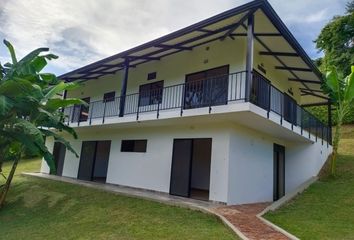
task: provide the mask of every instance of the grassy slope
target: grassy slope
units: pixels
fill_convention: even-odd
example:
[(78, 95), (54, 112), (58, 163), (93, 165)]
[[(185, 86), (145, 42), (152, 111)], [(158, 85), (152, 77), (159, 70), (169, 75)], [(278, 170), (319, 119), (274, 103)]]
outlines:
[[(120, 196), (105, 192), (74, 185), (47, 180), (21, 176), (17, 175), (9, 195), (7, 204), (0, 212), (0, 239), (133, 239), (235, 239), (235, 235), (214, 217), (199, 212), (138, 199)], [(25, 171), (38, 171), (40, 160), (23, 160), (19, 166), (18, 173)], [(8, 163), (4, 169), (9, 170)]]
[(344, 126), (343, 137), (340, 144), (340, 155), (338, 163), (338, 175), (336, 178), (326, 177), (322, 179), (314, 184), (302, 194), (285, 206), (276, 212), (267, 214), (265, 217), (269, 220), (292, 233), (302, 239), (354, 239), (354, 126)]

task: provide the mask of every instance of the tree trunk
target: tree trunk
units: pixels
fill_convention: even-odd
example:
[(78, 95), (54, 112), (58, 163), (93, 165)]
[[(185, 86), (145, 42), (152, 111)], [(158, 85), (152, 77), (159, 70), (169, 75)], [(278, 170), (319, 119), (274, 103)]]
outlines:
[(14, 161), (12, 167), (5, 184), (3, 187), (4, 187), (0, 195), (0, 209), (4, 206), (5, 200), (11, 184), (13, 178), (19, 161), (20, 161), (21, 155), (22, 154), (18, 154), (18, 155)]
[(333, 140), (333, 151), (331, 161), (331, 175), (334, 176), (336, 175), (336, 164), (338, 152), (338, 148), (341, 135), (341, 131), (342, 121), (341, 119), (338, 119), (337, 126), (336, 124), (335, 132)]

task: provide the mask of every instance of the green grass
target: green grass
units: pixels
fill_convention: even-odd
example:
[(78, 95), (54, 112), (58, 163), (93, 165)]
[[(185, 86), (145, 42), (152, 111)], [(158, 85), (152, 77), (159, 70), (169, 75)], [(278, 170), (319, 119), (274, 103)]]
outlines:
[(340, 144), (337, 174), (336, 178), (330, 177), (325, 177), (312, 185), (302, 194), (280, 209), (272, 213), (268, 213), (265, 217), (269, 220), (288, 231), (292, 233), (301, 239), (309, 239), (313, 240), (318, 239), (354, 239), (354, 126), (345, 126), (343, 130), (343, 137)]
[[(14, 180), (5, 207), (0, 210), (0, 239), (110, 239), (204, 239), (235, 239), (235, 235), (228, 229), (215, 217), (200, 212), (182, 208), (169, 206), (154, 202), (121, 196), (106, 192), (61, 182), (17, 175)], [(18, 167), (17, 173), (25, 171), (39, 171), (40, 160), (23, 160)], [(9, 171), (9, 164), (5, 164), (4, 170)]]

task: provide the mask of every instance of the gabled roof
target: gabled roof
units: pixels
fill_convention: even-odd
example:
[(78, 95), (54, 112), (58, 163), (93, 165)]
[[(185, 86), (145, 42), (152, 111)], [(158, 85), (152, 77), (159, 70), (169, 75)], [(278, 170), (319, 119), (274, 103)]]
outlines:
[(259, 45), (260, 55), (271, 57), (277, 64), (275, 69), (287, 71), (290, 81), (301, 84), (304, 88), (304, 95), (309, 92), (314, 93), (312, 90), (320, 91), (320, 84), (322, 80), (322, 75), (309, 57), (276, 13), (269, 3), (265, 0), (255, 0), (212, 17), (154, 40), (114, 55), (67, 73), (60, 76), (61, 79), (68, 81), (96, 79), (108, 74), (113, 74), (127, 66), (133, 67), (151, 61), (157, 61), (167, 56), (183, 51), (191, 51), (196, 47), (218, 40), (222, 40), (228, 37), (232, 38), (242, 37), (246, 37), (246, 27), (245, 23), (250, 14), (254, 14), (255, 18), (255, 41)]

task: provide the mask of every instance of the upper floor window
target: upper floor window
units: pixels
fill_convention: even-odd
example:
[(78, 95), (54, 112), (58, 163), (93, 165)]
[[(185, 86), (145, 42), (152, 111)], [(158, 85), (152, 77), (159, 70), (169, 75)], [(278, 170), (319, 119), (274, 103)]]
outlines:
[(107, 102), (114, 101), (115, 97), (115, 93), (113, 90), (112, 92), (108, 92), (104, 94), (103, 99), (104, 102)]
[(164, 81), (160, 81), (156, 82), (142, 85), (139, 87), (139, 106), (145, 106), (154, 104), (158, 104), (162, 102), (163, 82)]
[(156, 79), (156, 74), (157, 76), (156, 72), (150, 72), (152, 73), (148, 73), (147, 78), (147, 80), (151, 80)]

